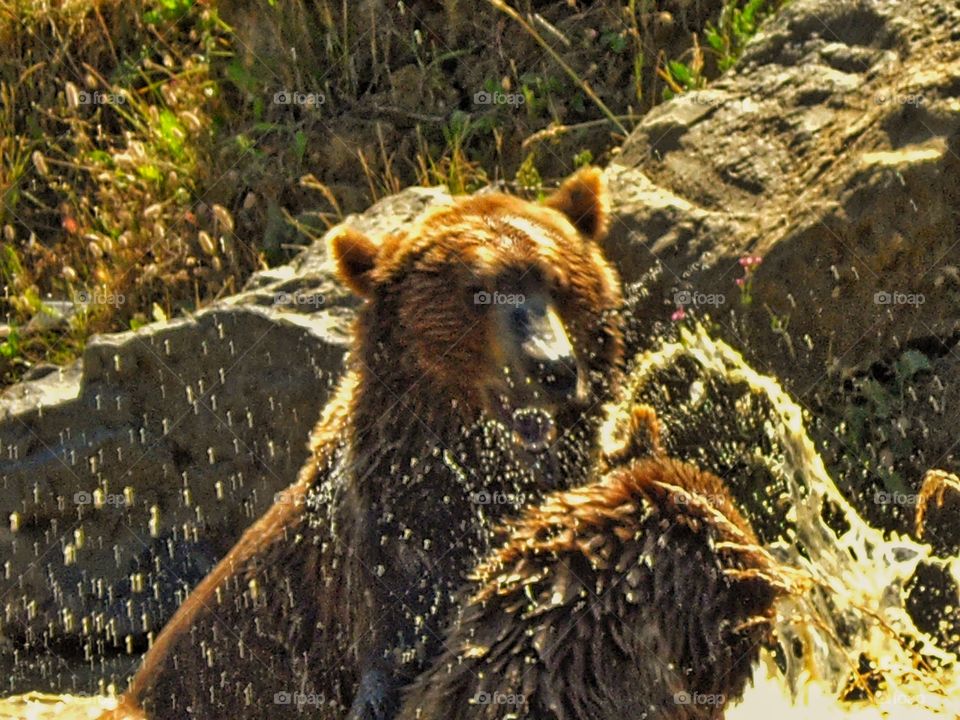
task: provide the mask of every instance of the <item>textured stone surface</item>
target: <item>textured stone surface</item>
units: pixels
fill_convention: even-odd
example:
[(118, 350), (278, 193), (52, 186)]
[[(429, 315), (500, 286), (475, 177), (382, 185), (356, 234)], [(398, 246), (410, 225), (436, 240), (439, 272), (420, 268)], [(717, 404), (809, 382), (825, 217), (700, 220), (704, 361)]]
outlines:
[[(745, 335), (752, 359), (805, 392), (828, 372), (834, 375), (886, 356), (892, 344), (928, 336), (951, 337), (960, 327), (960, 251), (955, 212), (960, 196), (960, 45), (949, 39), (960, 21), (958, 9), (923, 3), (910, 6), (884, 2), (802, 2), (790, 4), (752, 45), (736, 71), (703, 91), (690, 93), (653, 110), (634, 132), (610, 171), (620, 222), (615, 222), (610, 245), (627, 281), (642, 280), (650, 298), (641, 307), (649, 316), (665, 318), (677, 307), (676, 294), (683, 291), (723, 295), (724, 305), (686, 309), (710, 312), (730, 335)], [(749, 253), (764, 256), (753, 283), (752, 304), (744, 306), (734, 279), (743, 274), (736, 260)], [(889, 302), (874, 302), (877, 293), (925, 296), (923, 305)], [(815, 348), (803, 349), (808, 334)], [(730, 310), (745, 320), (734, 323)], [(786, 324), (790, 337), (777, 330)]]
[[(72, 681), (56, 674), (86, 654), (102, 656), (125, 652), (128, 635), (136, 648), (169, 617), (184, 595), (234, 543), (243, 529), (272, 503), (275, 494), (292, 481), (306, 457), (306, 439), (340, 370), (356, 300), (331, 277), (321, 243), (300, 255), (293, 264), (256, 274), (244, 292), (194, 316), (93, 340), (77, 364), (5, 391), (0, 409), (0, 551), (5, 571), (0, 578), (0, 632), (11, 643), (0, 647), (0, 664), (11, 665), (12, 689), (23, 686), (69, 687)], [(350, 220), (372, 234), (417, 215), (427, 202), (445, 198), (439, 191), (411, 189)], [(14, 663), (13, 646), (25, 646), (34, 663)]]
[[(789, 3), (748, 49), (737, 69), (703, 91), (692, 92), (653, 110), (639, 125), (608, 172), (618, 214), (608, 246), (630, 288), (637, 326), (670, 319), (681, 305), (687, 317), (710, 315), (715, 333), (741, 348), (754, 367), (779, 378), (814, 418), (814, 431), (836, 476), (872, 520), (891, 528), (908, 529), (913, 507), (875, 500), (875, 491), (914, 493), (928, 467), (958, 468), (954, 429), (960, 422), (960, 406), (952, 400), (960, 381), (960, 237), (957, 220), (960, 191), (960, 8), (942, 4), (812, 0)], [(747, 293), (735, 282), (745, 274), (738, 259), (753, 255), (763, 256)]]

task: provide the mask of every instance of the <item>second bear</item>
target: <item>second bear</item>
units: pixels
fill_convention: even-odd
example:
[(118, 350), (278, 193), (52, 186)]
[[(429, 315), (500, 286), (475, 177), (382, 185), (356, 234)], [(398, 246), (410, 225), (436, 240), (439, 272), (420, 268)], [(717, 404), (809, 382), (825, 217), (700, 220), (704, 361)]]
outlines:
[(722, 717), (726, 703), (741, 697), (770, 626), (773, 602), (790, 584), (772, 559), (760, 547), (746, 519), (738, 512), (723, 481), (690, 465), (660, 456), (631, 461), (609, 472), (598, 482), (552, 495), (510, 528), (508, 540), (479, 566), (473, 596), (444, 641), (445, 651), (409, 689), (399, 720), (492, 720), (506, 718), (548, 720), (708, 720)]

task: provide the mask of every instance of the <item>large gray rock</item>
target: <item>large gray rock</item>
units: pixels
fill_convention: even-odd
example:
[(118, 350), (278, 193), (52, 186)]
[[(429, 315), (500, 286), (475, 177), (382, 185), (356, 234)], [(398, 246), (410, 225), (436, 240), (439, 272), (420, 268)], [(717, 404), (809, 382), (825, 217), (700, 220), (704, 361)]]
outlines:
[[(737, 70), (703, 91), (692, 92), (653, 110), (633, 133), (609, 173), (617, 198), (611, 249), (627, 281), (646, 278), (650, 298), (642, 307), (654, 317), (670, 316), (679, 291), (723, 296), (724, 305), (700, 307), (722, 324), (731, 308), (746, 316), (747, 336), (754, 358), (805, 391), (825, 374), (887, 356), (895, 337), (902, 344), (921, 336), (951, 337), (960, 327), (960, 250), (956, 214), (960, 192), (960, 9), (936, 3), (834, 2), (790, 2), (769, 28), (752, 44)], [(764, 256), (753, 283), (752, 304), (744, 306), (734, 279), (743, 275), (737, 259), (752, 254)], [(812, 352), (798, 353), (805, 335), (817, 341)], [(786, 324), (794, 346), (775, 328)], [(910, 302), (922, 294), (922, 305)]]
[[(608, 248), (631, 287), (635, 324), (669, 320), (681, 305), (687, 317), (710, 315), (716, 333), (743, 349), (753, 366), (778, 378), (815, 417), (816, 433), (845, 489), (861, 498), (872, 520), (905, 530), (913, 508), (873, 502), (874, 490), (915, 492), (927, 467), (958, 468), (954, 430), (960, 422), (960, 404), (954, 402), (960, 382), (960, 225), (960, 7), (938, 3), (903, 3), (879, 0), (803, 0), (789, 4), (750, 46), (736, 70), (704, 90), (687, 94), (648, 113), (609, 170), (617, 214)], [(746, 274), (738, 260), (755, 254), (763, 259), (744, 289), (735, 283)]]
[[(76, 677), (76, 660), (86, 657), (90, 678), (109, 670), (121, 676), (135, 656), (113, 668), (99, 664), (102, 659), (144, 646), (146, 633), (158, 630), (191, 588), (295, 477), (306, 456), (308, 436), (340, 372), (356, 301), (337, 283), (326, 264), (323, 244), (318, 242), (289, 265), (254, 275), (245, 291), (191, 317), (150, 325), (140, 330), (95, 338), (75, 365), (4, 391), (0, 413), (0, 555), (3, 559), (0, 661), (11, 680), (8, 690), (30, 687), (91, 690), (87, 676)], [(426, 204), (446, 198), (443, 192), (411, 188), (349, 221), (374, 235), (418, 215)]]

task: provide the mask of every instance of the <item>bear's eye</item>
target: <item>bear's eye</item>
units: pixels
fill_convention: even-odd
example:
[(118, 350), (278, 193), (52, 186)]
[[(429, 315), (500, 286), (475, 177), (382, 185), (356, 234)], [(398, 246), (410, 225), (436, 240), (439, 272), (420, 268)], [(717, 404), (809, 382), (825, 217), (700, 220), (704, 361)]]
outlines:
[(510, 325), (512, 330), (517, 337), (526, 337), (530, 331), (530, 323), (531, 319), (527, 308), (523, 305), (517, 305), (510, 310)]

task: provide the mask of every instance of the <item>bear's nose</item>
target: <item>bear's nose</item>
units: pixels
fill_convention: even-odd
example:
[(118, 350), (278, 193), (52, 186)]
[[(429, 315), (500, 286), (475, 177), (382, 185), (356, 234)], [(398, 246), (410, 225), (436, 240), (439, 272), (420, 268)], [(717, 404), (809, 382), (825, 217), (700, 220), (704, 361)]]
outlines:
[(527, 369), (527, 374), (552, 401), (568, 401), (580, 396), (580, 373), (574, 350), (563, 325), (552, 305), (535, 296), (515, 306), (511, 312), (511, 325), (520, 345)]

